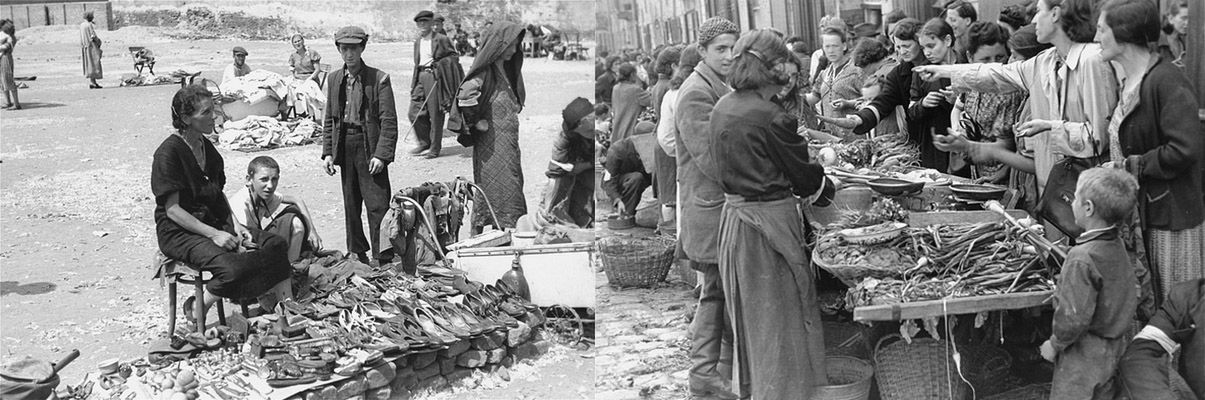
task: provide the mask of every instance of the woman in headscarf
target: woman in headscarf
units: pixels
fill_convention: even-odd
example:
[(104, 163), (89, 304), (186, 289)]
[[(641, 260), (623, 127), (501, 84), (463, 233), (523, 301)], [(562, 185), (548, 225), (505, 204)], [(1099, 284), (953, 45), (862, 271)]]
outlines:
[[(806, 203), (827, 206), (836, 188), (825, 176), (823, 167), (808, 160), (807, 140), (796, 134), (797, 119), (771, 100), (790, 82), (788, 65), (796, 62), (779, 37), (769, 30), (758, 30), (740, 37), (733, 50), (737, 57), (726, 80), (734, 91), (720, 98), (711, 114), (711, 130), (715, 140), (707, 151), (716, 160), (716, 169), (725, 200), (721, 216), (718, 257), (722, 288), (734, 333), (733, 388), (748, 387), (752, 393), (740, 393), (754, 399), (808, 399), (817, 386), (827, 384), (824, 362), (825, 355), (816, 290), (805, 241), (806, 221), (799, 211), (802, 197)], [(792, 310), (786, 314), (774, 310)]]
[(493, 207), (498, 223), (497, 229), (514, 228), (518, 217), (528, 214), (523, 189), (523, 177), (518, 137), (519, 123), (517, 115), (522, 110), (525, 100), (525, 92), (522, 74), (523, 55), (520, 49), (525, 31), (522, 26), (511, 22), (499, 22), (490, 26), (482, 36), (482, 43), (479, 53), (459, 89), (458, 105), (470, 134), (458, 138), (464, 146), (473, 146), (474, 182), (482, 188), (488, 199), (489, 205), (482, 198), (475, 202), (473, 233), (480, 233), (486, 224), (492, 224), (489, 204)]
[(4, 92), (5, 100), (4, 109), (10, 109), (17, 110), (21, 109), (17, 93), (17, 87), (14, 77), (14, 66), (12, 53), (16, 44), (15, 31), (13, 21), (9, 19), (4, 19), (0, 21), (0, 91)]
[(649, 92), (644, 90), (637, 74), (639, 68), (631, 64), (624, 63), (618, 69), (618, 83), (613, 87), (612, 98), (613, 115), (612, 130), (610, 138), (611, 143), (616, 143), (625, 138), (633, 135), (640, 115), (648, 107), (652, 105), (652, 96)]
[(102, 87), (97, 83), (97, 79), (103, 79), (101, 59), (102, 55), (101, 44), (100, 38), (96, 35), (95, 28), (93, 21), (94, 17), (92, 11), (87, 11), (84, 15), (85, 22), (80, 23), (80, 42), (82, 51), (83, 71), (84, 76), (90, 80), (90, 89), (98, 89)]

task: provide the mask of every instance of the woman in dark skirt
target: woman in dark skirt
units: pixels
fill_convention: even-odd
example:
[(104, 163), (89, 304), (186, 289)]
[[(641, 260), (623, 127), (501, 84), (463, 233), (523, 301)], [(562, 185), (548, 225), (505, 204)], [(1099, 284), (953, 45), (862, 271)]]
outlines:
[(826, 385), (823, 338), (815, 284), (805, 243), (806, 222), (799, 211), (800, 201), (827, 207), (836, 187), (827, 179), (822, 166), (808, 161), (807, 140), (796, 134), (798, 119), (770, 100), (790, 82), (789, 65), (796, 63), (778, 35), (766, 29), (742, 35), (733, 48), (736, 58), (727, 82), (734, 91), (720, 98), (711, 114), (711, 129), (715, 140), (709, 151), (716, 161), (718, 177), (725, 196), (720, 225), (719, 268), (728, 315), (734, 333), (733, 388), (748, 388), (751, 393), (739, 393), (754, 399), (808, 399), (817, 386)]
[(223, 159), (211, 142), (202, 135), (214, 129), (214, 106), (211, 92), (199, 85), (183, 87), (175, 95), (172, 102), (173, 127), (177, 130), (163, 141), (154, 154), (151, 177), (151, 188), (156, 200), (155, 218), (159, 249), (167, 257), (193, 265), (213, 275), (207, 286), (208, 294), (204, 300), (206, 309), (221, 298), (241, 299), (259, 297), (265, 310), (274, 309), (275, 303), (292, 297), (286, 240), (269, 233), (252, 234), (233, 221), (230, 207), (222, 190), (226, 181)]

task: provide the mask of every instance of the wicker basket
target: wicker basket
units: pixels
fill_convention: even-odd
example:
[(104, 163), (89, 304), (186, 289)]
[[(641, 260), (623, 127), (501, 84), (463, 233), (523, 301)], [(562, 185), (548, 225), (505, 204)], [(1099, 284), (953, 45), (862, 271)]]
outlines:
[[(949, 348), (948, 342), (929, 338), (913, 338), (911, 345), (894, 334), (883, 337), (876, 345), (874, 357), (876, 378), (882, 400), (947, 399), (965, 399), (969, 394), (969, 389), (959, 376), (952, 358), (953, 350)], [(884, 342), (893, 338), (901, 340), (883, 346)]]
[(825, 360), (829, 385), (817, 387), (815, 394), (811, 398), (815, 400), (866, 400), (869, 396), (874, 370), (870, 363), (864, 360), (856, 358), (839, 356), (828, 356)]
[(607, 237), (596, 241), (603, 268), (610, 284), (619, 287), (650, 287), (665, 280), (672, 265), (676, 241), (667, 237), (659, 236), (651, 238)]
[(823, 321), (825, 348), (826, 354), (830, 356), (844, 356), (853, 357), (869, 361), (869, 348), (866, 331), (870, 328), (857, 322), (843, 322)]
[(982, 398), (982, 400), (1048, 400), (1051, 390), (1051, 383), (1041, 383), (1025, 386), (992, 396)]
[(885, 278), (894, 277), (899, 275), (899, 269), (886, 269), (874, 267), (867, 264), (834, 264), (827, 262), (820, 255), (821, 248), (823, 244), (812, 247), (811, 261), (817, 266), (827, 271), (839, 279), (842, 283), (851, 288), (856, 287), (865, 277)]
[(1002, 348), (988, 345), (963, 345), (958, 347), (964, 361), (963, 366), (963, 374), (973, 387), (976, 397), (989, 396), (1003, 392), (1013, 387), (1014, 382), (1010, 375), (1013, 360), (1010, 354)]

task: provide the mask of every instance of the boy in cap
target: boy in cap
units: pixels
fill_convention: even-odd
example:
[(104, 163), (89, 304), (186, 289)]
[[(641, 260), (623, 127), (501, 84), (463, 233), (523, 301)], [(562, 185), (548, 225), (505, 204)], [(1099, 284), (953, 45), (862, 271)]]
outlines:
[[(322, 156), (324, 169), (328, 175), (334, 175), (338, 165), (342, 183), (348, 252), (357, 256), (360, 261), (378, 265), (391, 260), (393, 256), (380, 251), (380, 225), (389, 207), (391, 193), (387, 164), (393, 161), (397, 136), (397, 120), (390, 77), (387, 73), (365, 65), (361, 57), (369, 36), (359, 27), (351, 26), (340, 29), (335, 36), (336, 45), (344, 64), (343, 68), (331, 72), (327, 81), (328, 97), (323, 125), (323, 145)], [(362, 207), (367, 209), (370, 241), (364, 236), (361, 214)], [(372, 260), (365, 252), (372, 249)]]
[(594, 150), (595, 124), (594, 107), (588, 100), (578, 97), (568, 104), (562, 112), (563, 121), (562, 130), (553, 143), (553, 150), (546, 175), (550, 180), (545, 192), (537, 221), (540, 225), (557, 224), (574, 225), (585, 228), (590, 226), (594, 218), (594, 205), (592, 196), (594, 189)]
[(233, 59), (233, 63), (225, 68), (222, 79), (223, 84), (227, 82), (232, 81), (236, 78), (249, 74), (253, 70), (245, 63), (248, 53), (242, 46), (237, 46), (232, 49)]
[[(452, 101), (464, 74), (453, 45), (450, 39), (433, 27), (436, 17), (431, 11), (423, 10), (413, 18), (421, 36), (414, 43), (414, 71), (412, 80), (410, 108), (408, 114), (417, 142), (416, 146), (410, 153), (427, 159), (438, 157), (441, 151), (445, 117), (452, 105)], [(442, 19), (435, 26), (442, 26)]]
[(719, 98), (732, 91), (724, 82), (734, 62), (733, 48), (739, 33), (738, 25), (717, 16), (702, 23), (698, 33), (698, 44), (702, 61), (681, 85), (674, 122), (676, 127), (676, 156), (682, 213), (679, 243), (692, 268), (702, 273), (700, 299), (692, 325), (691, 367), (689, 377), (689, 388), (692, 395), (735, 399), (730, 383), (732, 360), (732, 332), (725, 316), (726, 303), (720, 280), (718, 257), (720, 214), (725, 201), (714, 159), (708, 155), (713, 139), (709, 117)]

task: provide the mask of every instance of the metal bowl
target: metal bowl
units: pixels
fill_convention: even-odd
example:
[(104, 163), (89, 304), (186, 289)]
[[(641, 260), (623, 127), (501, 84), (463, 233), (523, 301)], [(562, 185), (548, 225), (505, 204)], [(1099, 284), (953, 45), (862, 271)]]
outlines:
[(951, 191), (958, 197), (969, 200), (979, 201), (996, 200), (1000, 200), (1007, 191), (1007, 188), (996, 186), (973, 184), (952, 184), (950, 187)]
[(879, 193), (888, 196), (896, 196), (920, 192), (924, 188), (925, 182), (913, 182), (905, 180), (893, 178), (879, 178), (868, 181), (867, 184), (870, 188)]

